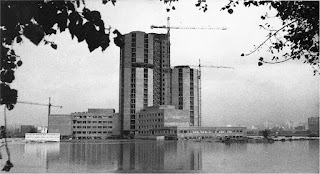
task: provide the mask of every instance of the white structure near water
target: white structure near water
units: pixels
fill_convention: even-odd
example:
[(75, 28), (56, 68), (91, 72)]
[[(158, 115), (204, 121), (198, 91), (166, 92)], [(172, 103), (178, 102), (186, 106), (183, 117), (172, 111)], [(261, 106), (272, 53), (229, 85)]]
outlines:
[(25, 136), (25, 141), (28, 142), (59, 142), (60, 140), (60, 133), (26, 133)]

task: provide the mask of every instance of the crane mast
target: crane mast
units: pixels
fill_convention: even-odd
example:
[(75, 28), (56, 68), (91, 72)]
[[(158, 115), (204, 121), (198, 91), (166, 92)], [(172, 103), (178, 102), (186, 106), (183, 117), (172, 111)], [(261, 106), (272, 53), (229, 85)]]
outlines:
[[(167, 34), (169, 46), (168, 51), (170, 57), (170, 29), (195, 29), (214, 30), (227, 30), (227, 28), (223, 27), (185, 27), (173, 26), (175, 27), (170, 26), (170, 17), (167, 17), (167, 26), (164, 25), (160, 26), (151, 25), (151, 29), (167, 29)], [(221, 68), (231, 68), (233, 67), (217, 66), (201, 66), (200, 59), (199, 60), (199, 65), (197, 66), (199, 70), (198, 79), (198, 107), (198, 124), (199, 128), (201, 126), (202, 112), (201, 86), (201, 67)], [(193, 65), (188, 65), (191, 66)]]
[(199, 115), (198, 118), (198, 126), (201, 127), (202, 123), (202, 82), (201, 67), (214, 68), (227, 68), (234, 69), (233, 67), (223, 66), (219, 66), (205, 65), (201, 65), (201, 62), (199, 58), (199, 64), (197, 65), (186, 65), (192, 67), (197, 67), (199, 71), (198, 76), (198, 107), (199, 105), (198, 110)]
[(26, 104), (35, 105), (44, 106), (48, 106), (48, 123), (47, 127), (48, 125), (48, 130), (47, 130), (49, 133), (49, 117), (51, 113), (51, 107), (58, 107), (62, 108), (62, 106), (52, 105), (51, 102), (51, 97), (49, 97), (49, 103), (47, 104), (38, 103), (25, 101), (17, 101), (17, 103)]

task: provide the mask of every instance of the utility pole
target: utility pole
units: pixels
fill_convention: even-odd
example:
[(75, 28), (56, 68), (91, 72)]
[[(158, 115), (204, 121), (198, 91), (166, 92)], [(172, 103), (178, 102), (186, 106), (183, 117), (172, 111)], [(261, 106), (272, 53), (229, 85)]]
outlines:
[(51, 102), (51, 97), (49, 97), (49, 103), (47, 104), (38, 103), (25, 101), (17, 101), (17, 103), (25, 104), (36, 105), (44, 106), (48, 106), (48, 120), (47, 131), (49, 134), (49, 117), (51, 113), (51, 107), (60, 107), (61, 110), (62, 106), (52, 105)]

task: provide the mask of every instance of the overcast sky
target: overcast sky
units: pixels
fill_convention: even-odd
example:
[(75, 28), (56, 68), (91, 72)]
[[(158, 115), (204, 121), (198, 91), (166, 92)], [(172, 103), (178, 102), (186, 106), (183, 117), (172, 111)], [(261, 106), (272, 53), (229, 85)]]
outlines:
[[(226, 27), (228, 30), (171, 30), (171, 65), (197, 65), (200, 58), (203, 65), (231, 66), (236, 69), (225, 69), (203, 68), (202, 73), (203, 126), (245, 125), (260, 124), (266, 121), (273, 122), (283, 122), (290, 120), (297, 122), (306, 122), (308, 117), (319, 116), (319, 76), (313, 76), (313, 70), (310, 66), (299, 61), (293, 61), (275, 65), (257, 66), (259, 56), (271, 56), (263, 49), (247, 57), (240, 57), (241, 53), (246, 53), (265, 40), (266, 31), (258, 27), (266, 22), (259, 17), (269, 10), (265, 7), (253, 8), (236, 7), (232, 16), (226, 11), (220, 11), (221, 7), (228, 1), (208, 1), (208, 11), (204, 13), (194, 6), (197, 0), (187, 0), (174, 3), (176, 10), (166, 13), (166, 5), (156, 0), (139, 0), (135, 1), (119, 0), (114, 7), (111, 3), (103, 6), (100, 1), (86, 0), (86, 5), (89, 9), (100, 11), (106, 27), (110, 26), (117, 29), (123, 34), (135, 31), (166, 33), (164, 29), (150, 29), (150, 25), (166, 25), (167, 16), (171, 16), (170, 26), (211, 27)], [(62, 105), (63, 109), (52, 107), (51, 114), (67, 114), (85, 111), (89, 108), (114, 108), (118, 113), (119, 63), (119, 49), (112, 42), (105, 52), (101, 52), (100, 48), (90, 53), (85, 42), (77, 43), (77, 39), (72, 40), (68, 30), (63, 33), (45, 38), (58, 44), (58, 49), (54, 50), (49, 46), (42, 43), (38, 46), (33, 45), (28, 39), (24, 38), (23, 44), (14, 46), (17, 54), (21, 56), (23, 64), (16, 72), (16, 79), (11, 86), (18, 89), (18, 100), (42, 103), (48, 103), (48, 98), (52, 97), (52, 105)], [(7, 112), (9, 124), (26, 124), (47, 125), (48, 108), (44, 106), (17, 104), (12, 111)], [(280, 21), (272, 18), (271, 23), (279, 27)], [(3, 124), (3, 112), (0, 112), (0, 123)]]

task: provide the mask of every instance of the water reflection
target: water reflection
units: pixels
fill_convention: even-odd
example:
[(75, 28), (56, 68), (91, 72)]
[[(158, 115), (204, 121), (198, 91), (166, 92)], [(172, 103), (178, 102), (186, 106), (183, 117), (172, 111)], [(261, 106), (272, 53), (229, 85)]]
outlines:
[[(227, 145), (222, 143), (194, 142), (188, 141), (128, 141), (124, 142), (114, 141), (89, 141), (85, 142), (68, 142), (54, 143), (32, 144), (18, 144), (13, 148), (14, 164), (13, 172), (31, 172), (36, 173), (53, 172), (57, 173), (62, 172), (90, 173), (97, 172), (103, 173), (118, 172), (207, 172), (211, 173), (214, 172), (242, 172), (246, 173), (259, 172), (318, 172), (318, 166), (319, 159), (317, 154), (319, 153), (319, 141), (284, 142), (284, 143), (279, 142), (272, 144), (240, 144), (235, 143)], [(311, 165), (303, 165), (297, 159), (303, 160)], [(19, 154), (23, 153), (23, 159)]]
[(182, 171), (197, 170), (201, 170), (201, 151), (189, 145), (179, 141), (173, 141), (171, 142), (160, 142), (156, 143), (152, 142), (147, 143), (141, 142), (137, 142), (130, 144), (121, 144), (119, 154), (119, 165), (117, 170), (122, 171), (173, 171), (177, 170)]
[(167, 142), (144, 141), (130, 142), (118, 144), (112, 144), (80, 143), (72, 143), (70, 146), (70, 164), (80, 164), (88, 169), (89, 168), (103, 168), (109, 171), (149, 171), (180, 170), (184, 171), (193, 170), (201, 170), (201, 154), (199, 149), (195, 149), (189, 146), (179, 145), (182, 143), (177, 141)]
[(176, 171), (200, 171), (202, 167), (201, 148), (199, 145), (193, 143), (181, 141), (136, 141), (134, 142), (117, 143), (95, 142), (82, 142), (60, 143), (33, 144), (29, 143), (25, 144), (24, 150), (24, 154), (30, 158), (40, 166), (46, 169), (46, 172), (128, 172), (139, 172)]

